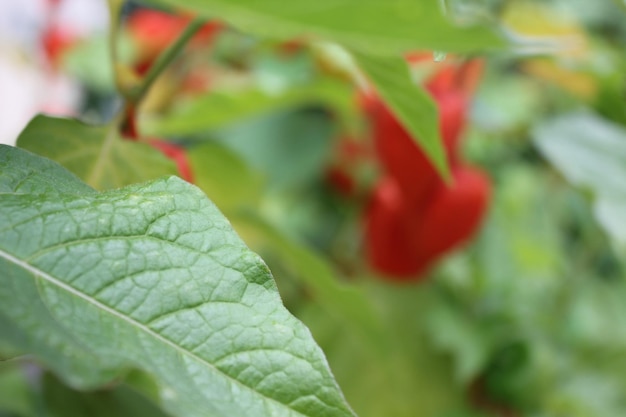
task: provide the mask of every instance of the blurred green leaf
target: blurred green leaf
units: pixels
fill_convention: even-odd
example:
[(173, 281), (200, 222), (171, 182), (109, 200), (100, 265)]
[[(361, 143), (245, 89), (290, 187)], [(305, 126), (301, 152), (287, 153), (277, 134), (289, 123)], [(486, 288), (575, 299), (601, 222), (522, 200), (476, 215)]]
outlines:
[(386, 345), (383, 349), (363, 338), (356, 327), (345, 328), (337, 324), (337, 320), (315, 305), (302, 312), (300, 317), (309, 326), (324, 350), (338, 380), (344, 388), (345, 396), (361, 417), (377, 417), (384, 415), (399, 417), (432, 417), (464, 415), (456, 412), (466, 407), (466, 395), (464, 386), (455, 381), (448, 356), (437, 351), (429, 337), (426, 321), (437, 298), (430, 284), (394, 286), (384, 282), (370, 282), (365, 289), (366, 296), (375, 307), (383, 327), (382, 337)]
[(33, 417), (37, 415), (36, 411), (36, 407), (29, 383), (22, 362), (17, 360), (11, 361), (0, 361), (0, 416), (4, 413), (11, 413), (21, 417)]
[(227, 91), (214, 90), (205, 95), (177, 103), (169, 114), (164, 116), (145, 120), (145, 129), (148, 134), (160, 136), (183, 135), (192, 135), (212, 129), (224, 128), (237, 122), (277, 111), (304, 105), (321, 105), (346, 114), (352, 101), (350, 89), (346, 85), (330, 80), (324, 80), (309, 84), (282, 88), (276, 91), (271, 91), (261, 88)]
[(262, 178), (247, 165), (233, 152), (219, 143), (211, 141), (192, 147), (187, 151), (188, 159), (194, 175), (194, 184), (203, 190), (215, 203), (221, 210), (227, 212), (255, 204), (260, 199), (263, 183)]
[(74, 390), (66, 386), (59, 380), (47, 372), (43, 377), (42, 383), (43, 399), (48, 417), (83, 417), (87, 416), (100, 417), (126, 416), (139, 417), (167, 417), (168, 415), (152, 402), (126, 385), (119, 385), (112, 388), (89, 392), (82, 392)]
[(332, 141), (336, 127), (332, 117), (324, 108), (313, 107), (296, 110), (284, 111), (246, 121), (215, 132), (216, 139), (239, 155), (253, 169), (266, 177), (269, 188), (274, 191), (298, 187), (319, 177), (326, 167), (332, 148)]
[(606, 120), (587, 112), (576, 112), (560, 116), (537, 127), (534, 132), (535, 141), (540, 150), (561, 173), (573, 184), (590, 190), (595, 196), (595, 216), (621, 253), (626, 253), (626, 223), (623, 216), (626, 211), (626, 188), (623, 183), (626, 176), (626, 130)]
[(437, 108), (434, 102), (424, 90), (413, 82), (410, 76), (407, 63), (402, 58), (377, 57), (360, 54), (356, 54), (357, 61), (376, 88), (377, 92), (389, 106), (400, 121), (406, 128), (415, 142), (423, 150), (443, 177), (448, 179), (449, 173), (446, 157), (439, 131), (439, 120)]
[(539, 116), (541, 109), (541, 90), (534, 84), (525, 78), (490, 74), (481, 85), (472, 107), (472, 120), (483, 129), (489, 132), (504, 133), (509, 135), (532, 124)]
[(460, 28), (454, 26), (443, 16), (439, 2), (402, 0), (387, 1), (371, 0), (319, 0), (315, 2), (270, 0), (240, 0), (236, 2), (225, 0), (149, 0), (153, 3), (165, 4), (196, 12), (208, 18), (219, 17), (241, 30), (253, 34), (276, 39), (286, 39), (297, 38), (336, 42), (353, 49), (381, 55), (394, 55), (418, 49), (431, 49), (447, 51), (463, 51), (488, 48), (501, 45), (502, 41), (490, 29), (483, 27)]
[(145, 144), (122, 139), (113, 126), (91, 126), (72, 119), (57, 118), (39, 115), (30, 122), (18, 137), (17, 146), (51, 159), (61, 164), (91, 186), (99, 190), (116, 188), (156, 178), (165, 175), (173, 175), (177, 172), (174, 164), (159, 151)]
[(455, 360), (455, 377), (458, 382), (466, 384), (471, 382), (482, 370), (487, 363), (490, 352), (488, 348), (488, 338), (483, 334), (485, 329), (475, 325), (475, 317), (457, 316), (455, 310), (449, 306), (443, 301), (434, 305), (426, 318), (430, 337), (437, 348), (453, 355)]
[[(17, 148), (0, 145), (0, 224), (5, 232), (0, 234), (0, 333), (5, 339), (17, 328), (24, 336), (9, 340), (67, 376), (75, 373), (62, 365), (88, 362), (93, 371), (119, 375), (130, 368), (140, 368), (154, 377), (165, 409), (177, 416), (335, 416), (353, 416), (309, 330), (283, 307), (273, 279), (265, 263), (245, 246), (223, 216), (199, 189), (175, 177), (98, 193), (58, 165)], [(40, 327), (53, 320), (60, 331), (50, 332), (62, 341), (48, 340)], [(50, 363), (51, 351), (65, 359), (66, 363)]]

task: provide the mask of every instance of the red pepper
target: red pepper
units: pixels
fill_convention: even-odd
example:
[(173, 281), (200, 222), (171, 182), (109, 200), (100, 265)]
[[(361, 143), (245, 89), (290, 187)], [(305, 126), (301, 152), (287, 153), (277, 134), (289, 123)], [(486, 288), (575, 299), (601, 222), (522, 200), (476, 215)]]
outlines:
[(194, 181), (193, 175), (185, 149), (175, 144), (165, 141), (157, 139), (153, 139), (148, 143), (155, 148), (160, 150), (163, 154), (176, 163), (180, 177), (188, 182), (193, 183)]
[(59, 68), (64, 53), (77, 43), (78, 39), (73, 33), (62, 28), (56, 25), (51, 25), (42, 33), (41, 41), (46, 58), (52, 68), (56, 70)]
[[(139, 44), (142, 55), (136, 65), (136, 69), (140, 75), (145, 73), (160, 53), (177, 39), (191, 21), (193, 17), (181, 15), (175, 15), (151, 9), (140, 9), (131, 15), (128, 19), (127, 24), (131, 34), (135, 41)], [(222, 27), (221, 23), (215, 22), (208, 22), (196, 33), (190, 42), (191, 45), (197, 46), (210, 44), (213, 38)]]
[(452, 172), (453, 183), (450, 187), (442, 181), (434, 166), (383, 102), (374, 95), (365, 99), (365, 109), (372, 122), (372, 133), (376, 153), (384, 172), (384, 177), (376, 186), (366, 214), (366, 253), (371, 265), (380, 273), (399, 280), (419, 279), (441, 257), (468, 240), (476, 231), (487, 209), (490, 193), (490, 185), (486, 176), (477, 169), (464, 165), (459, 154), (460, 138), (466, 122), (466, 115), (471, 94), (475, 88), (481, 66), (469, 62), (459, 67), (445, 66), (430, 79), (426, 86), (438, 105), (440, 116), (440, 129), (448, 162)]

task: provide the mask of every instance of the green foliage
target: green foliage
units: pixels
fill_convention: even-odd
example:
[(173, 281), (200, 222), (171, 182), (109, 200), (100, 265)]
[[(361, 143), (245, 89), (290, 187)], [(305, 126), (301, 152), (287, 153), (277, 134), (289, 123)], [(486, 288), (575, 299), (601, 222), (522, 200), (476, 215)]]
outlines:
[(106, 192), (96, 192), (53, 163), (17, 149), (0, 147), (0, 182), (4, 194), (0, 204), (0, 219), (5, 231), (0, 238), (0, 268), (2, 274), (0, 322), (2, 337), (17, 348), (32, 353), (75, 386), (88, 387), (105, 382), (131, 368), (143, 369), (155, 378), (163, 406), (175, 415), (196, 416), (269, 415), (352, 415), (336, 386), (322, 354), (307, 329), (283, 308), (267, 266), (233, 233), (228, 222), (199, 190), (174, 177)]
[(482, 27), (462, 28), (452, 25), (443, 15), (439, 4), (435, 1), (419, 2), (408, 0), (381, 1), (373, 0), (358, 1), (352, 0), (338, 2), (334, 0), (321, 0), (314, 2), (294, 1), (287, 4), (279, 0), (245, 0), (234, 2), (226, 0), (150, 0), (154, 3), (164, 4), (196, 12), (208, 18), (219, 17), (242, 31), (269, 38), (280, 39), (300, 38), (336, 42), (363, 52), (379, 55), (396, 55), (416, 49), (432, 49), (448, 51), (463, 51), (490, 48), (501, 45), (501, 41), (490, 29)]
[(626, 225), (623, 214), (626, 209), (626, 193), (623, 180), (626, 176), (626, 129), (591, 114), (578, 112), (563, 115), (537, 127), (535, 134), (537, 144), (548, 159), (562, 172), (566, 179), (575, 185), (587, 188), (595, 195), (595, 216), (613, 240), (618, 250), (626, 254)]
[[(403, 124), (407, 127), (409, 131), (415, 133), (412, 137), (428, 156), (440, 172), (449, 179), (449, 174), (444, 149), (439, 136), (438, 114), (434, 103), (424, 90), (416, 87), (410, 78), (407, 64), (400, 58), (382, 58), (363, 55), (357, 55), (357, 60), (376, 87), (377, 91)], [(424, 119), (432, 121), (432, 123), (422, 123)]]
[(217, 0), (196, 0), (190, 1), (160, 0), (156, 2), (192, 10), (209, 18), (217, 16), (243, 31), (264, 37), (282, 40), (296, 38), (313, 41), (336, 42), (356, 52), (360, 65), (404, 125), (430, 158), (443, 176), (448, 175), (435, 109), (426, 94), (413, 86), (407, 69), (398, 56), (403, 53), (419, 49), (431, 49), (449, 51), (475, 50), (500, 46), (501, 41), (488, 29), (478, 27), (470, 28), (460, 28), (451, 24), (443, 15), (438, 2), (419, 2), (404, 0), (384, 2), (375, 0), (361, 1), (342, 1), (328, 0), (318, 1), (314, 4), (298, 1), (289, 3), (273, 0), (260, 2), (256, 1), (233, 2)]
[(146, 144), (126, 141), (120, 137), (115, 126), (89, 126), (76, 120), (57, 118), (40, 115), (33, 119), (18, 138), (17, 145), (23, 148), (56, 161), (65, 167), (91, 186), (99, 190), (115, 188), (156, 178), (163, 175), (172, 175), (176, 173), (173, 163), (159, 152)]
[[(218, 416), (505, 417), (622, 417), (626, 408), (625, 282), (626, 132), (622, 44), (626, 39), (620, 2), (464, 0), (408, 1), (149, 0), (183, 21), (191, 14), (227, 23), (210, 42), (195, 36), (183, 51), (182, 42), (156, 68), (164, 71), (137, 108), (139, 138), (121, 137), (124, 111), (102, 127), (45, 115), (36, 116), (19, 136), (17, 148), (0, 147), (0, 417), (72, 416)], [(375, 183), (386, 176), (357, 90), (374, 88), (443, 175), (447, 173), (437, 105), (419, 84), (452, 62), (458, 71), (445, 82), (462, 84), (477, 59), (485, 60), (485, 72), (464, 124), (456, 163), (481, 166), (491, 179), (491, 207), (476, 238), (410, 283), (396, 283), (374, 273), (368, 263), (364, 236)], [(78, 77), (88, 92), (83, 115), (90, 120), (107, 120), (121, 80), (126, 94), (147, 89), (141, 42), (125, 31), (131, 19), (114, 17), (108, 46), (102, 37), (87, 39), (70, 50), (58, 71)], [(410, 74), (402, 54), (420, 51), (432, 53), (432, 60)], [(516, 39), (513, 54), (497, 52), (503, 43), (491, 28), (497, 26)], [(169, 145), (170, 158), (148, 144), (154, 139)], [(194, 186), (172, 176), (187, 166)], [(337, 171), (353, 181), (348, 188), (334, 182)], [(123, 0), (110, 0), (113, 11), (122, 9)], [(475, 55), (491, 48), (493, 55)]]
[(302, 105), (314, 103), (343, 109), (347, 107), (346, 101), (350, 98), (350, 91), (343, 85), (335, 81), (328, 80), (297, 86), (287, 86), (276, 92), (261, 88), (235, 89), (231, 91), (212, 91), (208, 94), (179, 103), (167, 116), (147, 121), (146, 126), (146, 131), (159, 136), (186, 135), (192, 135), (198, 132), (223, 128), (250, 118), (257, 118), (265, 114), (288, 109)]

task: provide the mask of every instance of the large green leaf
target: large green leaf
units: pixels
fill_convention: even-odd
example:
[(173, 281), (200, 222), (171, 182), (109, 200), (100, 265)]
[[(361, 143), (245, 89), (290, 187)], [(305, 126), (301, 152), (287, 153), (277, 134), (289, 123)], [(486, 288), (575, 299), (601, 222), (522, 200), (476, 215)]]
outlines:
[[(68, 368), (75, 362), (83, 365), (91, 359), (91, 369), (112, 375), (135, 367), (151, 374), (158, 383), (161, 400), (166, 409), (176, 416), (353, 416), (332, 376), (326, 361), (307, 328), (284, 309), (274, 282), (264, 262), (245, 246), (222, 215), (200, 190), (174, 176), (98, 194), (56, 164), (15, 148), (1, 146), (0, 157), (0, 335), (22, 349), (34, 354), (66, 379), (78, 371)], [(61, 341), (47, 341), (41, 325), (53, 321), (64, 333)], [(67, 365), (51, 363), (56, 357), (64, 357)], [(87, 385), (75, 377), (69, 381), (78, 386)], [(14, 335), (16, 328), (25, 336)]]
[(623, 128), (597, 116), (584, 112), (577, 112), (561, 116), (538, 127), (534, 133), (536, 143), (542, 152), (571, 183), (591, 190), (595, 196), (595, 216), (620, 250), (626, 250), (626, 223), (623, 216), (626, 211), (626, 186), (624, 180), (626, 176), (626, 132)]
[(406, 62), (402, 58), (388, 57), (378, 57), (361, 54), (354, 54), (359, 64), (376, 88), (377, 92), (391, 108), (402, 124), (410, 132), (412, 137), (433, 163), (438, 170), (445, 177), (449, 176), (445, 153), (439, 133), (438, 111), (434, 102), (423, 89), (417, 86), (411, 79)]
[(91, 126), (72, 119), (56, 118), (41, 115), (34, 118), (20, 135), (17, 141), (18, 146), (56, 161), (68, 169), (94, 188), (101, 190), (115, 188), (156, 178), (163, 175), (172, 175), (176, 173), (175, 165), (157, 150), (145, 144), (120, 138), (115, 128), (108, 126)]
[(280, 0), (150, 0), (154, 3), (165, 4), (196, 12), (209, 18), (217, 17), (230, 23), (240, 30), (265, 37), (282, 39), (291, 38), (309, 38), (337, 43), (366, 52), (385, 55), (394, 55), (416, 49), (434, 49), (451, 51), (470, 50), (498, 45), (499, 41), (493, 32), (484, 27), (462, 28), (453, 26), (442, 14), (439, 2), (431, 0), (427, 1), (401, 0), (386, 1), (376, 0), (318, 0), (313, 2), (301, 0), (287, 2)]
[(342, 323), (342, 329), (350, 328), (355, 330), (365, 337), (366, 343), (381, 349), (385, 349), (386, 341), (382, 334), (382, 323), (377, 316), (374, 308), (365, 295), (358, 286), (341, 281), (341, 277), (334, 271), (332, 266), (314, 251), (298, 243), (258, 216), (250, 213), (243, 213), (232, 217), (233, 225), (244, 232), (256, 246), (266, 248), (267, 252), (275, 256), (287, 270), (291, 271), (301, 284), (307, 289), (315, 303), (325, 310), (336, 320)]

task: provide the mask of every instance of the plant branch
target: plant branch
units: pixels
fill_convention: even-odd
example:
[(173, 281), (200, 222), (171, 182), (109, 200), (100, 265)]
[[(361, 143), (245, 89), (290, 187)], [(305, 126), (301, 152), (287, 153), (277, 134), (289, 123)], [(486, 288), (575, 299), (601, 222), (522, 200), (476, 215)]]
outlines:
[(118, 51), (118, 36), (120, 28), (120, 20), (122, 8), (124, 4), (124, 0), (108, 0), (108, 6), (110, 19), (109, 42), (108, 40), (109, 53), (113, 68), (116, 88), (124, 97), (128, 88), (128, 83), (126, 79), (123, 75), (124, 70), (120, 67)]

